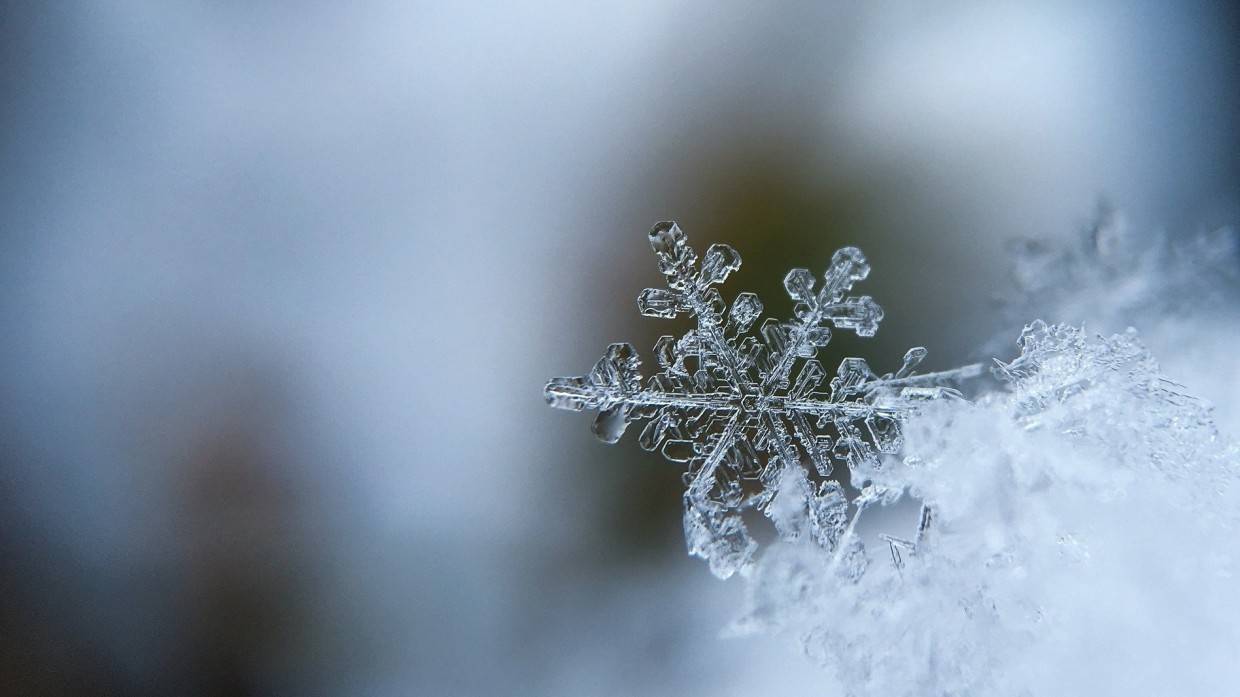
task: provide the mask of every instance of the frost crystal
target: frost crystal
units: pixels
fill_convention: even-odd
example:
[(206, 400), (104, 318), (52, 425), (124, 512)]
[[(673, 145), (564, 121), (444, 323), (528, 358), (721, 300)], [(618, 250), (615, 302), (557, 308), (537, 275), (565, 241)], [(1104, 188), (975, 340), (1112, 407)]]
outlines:
[[(1009, 274), (1014, 286), (1002, 295), (1005, 324), (1019, 326), (1038, 316), (1049, 322), (1088, 326), (1092, 330), (1108, 334), (1138, 327), (1144, 344), (1157, 356), (1166, 374), (1185, 384), (1193, 394), (1214, 403), (1218, 424), (1234, 429), (1240, 425), (1240, 402), (1231, 396), (1240, 391), (1240, 362), (1233, 359), (1240, 328), (1240, 233), (1232, 226), (1170, 235), (1129, 224), (1121, 212), (1102, 204), (1091, 223), (1072, 235), (1059, 239), (1013, 241)], [(984, 353), (993, 354), (1006, 351), (1007, 335), (993, 341)]]
[(1235, 694), (1236, 647), (1240, 645), (1240, 598), (1234, 578), (1240, 571), (1240, 549), (1233, 543), (1240, 528), (1240, 451), (1217, 431), (1208, 407), (1165, 378), (1133, 331), (1102, 338), (1075, 327), (1032, 322), (1019, 339), (1020, 355), (995, 370), (1006, 386), (973, 402), (957, 400), (929, 405), (904, 422), (905, 458), (875, 474), (874, 486), (909, 492), (935, 517), (920, 538), (892, 548), (917, 550), (896, 565), (873, 565), (854, 583), (831, 573), (832, 557), (810, 547), (780, 542), (767, 549), (751, 577), (749, 614), (737, 625), (742, 630), (776, 629), (797, 632), (809, 654), (830, 668), (850, 694), (883, 696), (956, 695)]
[[(844, 358), (832, 379), (814, 356), (831, 341), (833, 330), (848, 330), (866, 338), (875, 335), (884, 312), (870, 296), (850, 296), (854, 284), (865, 279), (871, 268), (856, 247), (841, 248), (833, 256), (820, 285), (808, 269), (792, 269), (783, 283), (795, 305), (793, 321), (765, 320), (754, 335), (750, 332), (764, 310), (757, 295), (742, 291), (728, 307), (716, 287), (742, 264), (738, 252), (726, 244), (712, 244), (700, 261), (675, 222), (657, 224), (648, 236), (668, 287), (646, 289), (637, 296), (638, 310), (647, 317), (673, 318), (686, 313), (697, 325), (680, 337), (662, 335), (653, 348), (659, 371), (644, 381), (637, 351), (628, 343), (614, 343), (586, 376), (551, 379), (543, 392), (550, 406), (577, 411), (598, 410), (592, 429), (603, 442), (616, 443), (631, 422), (645, 422), (638, 439), (642, 447), (687, 466), (684, 523), (688, 552), (707, 560), (713, 573), (722, 578), (752, 567), (756, 546), (741, 516), (745, 510), (760, 510), (772, 519), (782, 539), (807, 539), (833, 554), (834, 568), (855, 579), (864, 570), (864, 556), (854, 531), (860, 512), (874, 503), (891, 503), (901, 492), (867, 484), (851, 504), (842, 485), (830, 479), (835, 462), (851, 469), (853, 482), (866, 482), (881, 464), (881, 456), (901, 450), (901, 422), (927, 401), (960, 395), (947, 384), (980, 373), (980, 366), (920, 375), (913, 372), (926, 355), (924, 347), (909, 349), (899, 370), (879, 376), (860, 358)], [(893, 559), (914, 543), (891, 537)]]
[[(741, 263), (731, 247), (713, 245), (700, 264), (676, 226), (657, 225), (650, 237), (669, 287), (643, 291), (638, 300), (643, 315), (666, 317), (689, 313), (698, 325), (680, 338), (663, 336), (654, 348), (660, 371), (643, 381), (634, 348), (616, 343), (588, 376), (552, 380), (545, 390), (550, 405), (599, 411), (594, 432), (614, 443), (630, 421), (643, 421), (640, 444), (688, 465), (685, 522), (689, 549), (724, 578), (740, 570), (747, 579), (748, 606), (733, 631), (777, 630), (796, 633), (807, 652), (834, 673), (844, 694), (892, 697), (928, 695), (1235, 694), (1240, 642), (1240, 546), (1240, 449), (1217, 427), (1211, 408), (1167, 376), (1133, 329), (1105, 337), (1068, 324), (1034, 321), (1019, 336), (1020, 356), (994, 367), (1002, 386), (968, 402), (945, 383), (980, 372), (977, 366), (924, 376), (912, 373), (925, 350), (910, 350), (900, 370), (877, 377), (862, 359), (846, 358), (830, 381), (814, 356), (838, 329), (873, 335), (882, 312), (869, 298), (848, 295), (869, 269), (856, 248), (837, 251), (819, 288), (807, 270), (792, 270), (784, 282), (796, 305), (792, 322), (765, 321), (755, 336), (749, 333), (763, 311), (756, 295), (741, 293), (728, 309), (714, 287)], [(1033, 267), (1021, 280), (1046, 284), (1034, 293), (1069, 299), (1101, 318), (1142, 320), (1167, 315), (1159, 326), (1194, 329), (1196, 333), (1157, 332), (1176, 359), (1213, 335), (1225, 349), (1207, 361), (1179, 360), (1180, 372), (1201, 378), (1236, 403), (1224, 369), (1234, 369), (1236, 236), (1226, 231), (1196, 243), (1115, 257), (1127, 247), (1098, 232), (1082, 261)], [(759, 558), (742, 516), (748, 509), (764, 512), (779, 534)], [(861, 512), (899, 500), (921, 503), (904, 509), (913, 528), (907, 535), (883, 534), (900, 509), (861, 520)], [(892, 563), (876, 563), (861, 541), (876, 539)], [(832, 480), (832, 466), (843, 463), (851, 474), (846, 484)], [(1053, 317), (1073, 309), (1052, 299), (1046, 302)], [(1124, 259), (1145, 259), (1134, 271)]]

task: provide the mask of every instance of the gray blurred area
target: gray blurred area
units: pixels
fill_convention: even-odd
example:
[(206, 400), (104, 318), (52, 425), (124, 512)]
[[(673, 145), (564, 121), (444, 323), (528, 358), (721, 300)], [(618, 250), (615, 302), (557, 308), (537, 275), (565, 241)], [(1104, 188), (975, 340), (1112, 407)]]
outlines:
[(638, 2), (612, 6), (378, 2), (118, 2), (0, 4), (0, 328), (0, 686), (10, 695), (831, 695), (830, 681), (785, 638), (719, 638), (742, 598), (738, 582), (718, 582), (682, 548), (679, 471), (627, 440), (611, 448), (593, 441), (587, 418), (546, 409), (540, 391), (546, 377), (583, 373), (612, 340), (646, 347), (684, 325), (639, 318), (633, 298), (659, 278), (643, 234), (657, 219), (676, 218), (696, 243), (730, 242), (746, 260), (728, 288), (758, 291), (777, 316), (790, 313), (779, 280), (794, 265), (821, 271), (836, 246), (859, 244), (876, 269), (864, 286), (887, 310), (877, 341), (837, 343), (886, 368), (912, 344), (930, 348), (930, 368), (975, 360), (987, 340), (1020, 330), (1003, 324), (993, 301), (1009, 283), (1004, 242), (1019, 235), (1049, 241), (1079, 232), (1102, 197), (1124, 209), (1133, 225), (1190, 232), (1240, 220), (1240, 58), (1237, 14), (1222, 3), (853, 4), (815, 2), (761, 5)]

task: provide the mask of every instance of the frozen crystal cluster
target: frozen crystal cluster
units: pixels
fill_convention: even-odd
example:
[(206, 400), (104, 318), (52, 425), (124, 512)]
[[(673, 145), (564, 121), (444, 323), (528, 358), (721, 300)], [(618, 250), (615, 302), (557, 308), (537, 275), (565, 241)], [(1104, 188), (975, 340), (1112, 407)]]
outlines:
[[(784, 283), (795, 304), (793, 321), (767, 320), (752, 334), (763, 307), (754, 295), (741, 292), (728, 307), (715, 287), (741, 264), (731, 247), (712, 245), (700, 262), (678, 228), (668, 222), (649, 235), (668, 288), (645, 290), (637, 301), (643, 314), (659, 317), (689, 314), (697, 325), (681, 337), (663, 336), (654, 348), (658, 371), (643, 379), (634, 347), (615, 343), (587, 376), (551, 380), (545, 396), (554, 407), (598, 410), (594, 431), (614, 443), (630, 422), (641, 422), (640, 444), (686, 466), (685, 527), (690, 552), (706, 558), (719, 577), (744, 572), (749, 604), (732, 631), (790, 631), (838, 680), (824, 685), (826, 695), (1234, 695), (1240, 680), (1240, 449), (1217, 427), (1213, 409), (1182, 382), (1214, 388), (1236, 414), (1235, 356), (1236, 238), (1226, 230), (1179, 245), (1134, 243), (1097, 228), (1079, 250), (1021, 250), (1016, 275), (1025, 298), (1040, 298), (1052, 318), (1083, 312), (1103, 326), (1125, 319), (1155, 326), (1160, 348), (1178, 359), (1175, 377), (1168, 376), (1133, 328), (1102, 336), (1074, 324), (1034, 321), (1021, 332), (1016, 359), (994, 362), (995, 390), (966, 401), (948, 385), (980, 368), (916, 375), (924, 349), (911, 349), (899, 370), (877, 376), (862, 359), (845, 358), (831, 380), (815, 356), (837, 330), (872, 336), (883, 314), (870, 297), (849, 295), (870, 270), (856, 248), (837, 251), (819, 286), (807, 270), (790, 271)], [(779, 534), (760, 556), (741, 516), (752, 510), (766, 514)], [(833, 480), (832, 468), (848, 467), (850, 487)], [(1213, 338), (1218, 350), (1193, 358)]]
[(806, 650), (836, 674), (848, 695), (1031, 695), (1234, 694), (1240, 638), (1240, 616), (1237, 479), (1240, 454), (1215, 428), (1209, 409), (1166, 378), (1133, 331), (1102, 338), (1075, 327), (1034, 322), (1021, 333), (1019, 357), (995, 368), (1006, 387), (974, 401), (930, 404), (905, 422), (905, 457), (876, 473), (873, 485), (904, 492), (934, 512), (934, 522), (899, 565), (872, 564), (858, 580), (832, 573), (832, 558), (796, 542), (779, 542), (768, 549), (751, 576), (749, 613), (736, 625), (739, 630), (782, 629), (800, 634)]
[[(1055, 239), (1019, 240), (1011, 243), (1010, 268), (1011, 288), (1002, 295), (1006, 325), (1019, 326), (1035, 316), (1050, 322), (1086, 326), (1095, 332), (1118, 333), (1131, 326), (1139, 328), (1143, 342), (1159, 359), (1164, 372), (1186, 385), (1192, 394), (1214, 402), (1218, 423), (1232, 429), (1240, 428), (1240, 401), (1230, 396), (1240, 393), (1240, 361), (1234, 360), (1236, 338), (1240, 333), (1240, 235), (1230, 226), (1171, 235), (1130, 223), (1122, 212), (1102, 203), (1090, 222), (1074, 234)], [(1005, 335), (986, 348), (990, 354), (1002, 353), (1009, 338)]]
[(871, 268), (857, 247), (838, 249), (819, 282), (807, 268), (792, 269), (783, 283), (795, 306), (792, 321), (768, 318), (758, 325), (764, 306), (755, 293), (741, 292), (727, 305), (717, 287), (742, 264), (738, 252), (726, 244), (713, 244), (700, 259), (677, 224), (664, 221), (652, 229), (648, 237), (667, 287), (646, 289), (637, 297), (638, 310), (647, 317), (691, 316), (696, 325), (681, 336), (663, 335), (653, 348), (658, 371), (644, 379), (637, 351), (628, 343), (615, 343), (585, 376), (555, 378), (546, 385), (545, 396), (549, 405), (570, 410), (598, 410), (592, 430), (604, 442), (615, 443), (631, 422), (642, 422), (639, 444), (687, 467), (684, 524), (689, 553), (707, 559), (714, 574), (724, 579), (752, 565), (757, 547), (741, 515), (749, 509), (766, 513), (784, 539), (804, 537), (833, 554), (837, 565), (855, 578), (864, 570), (862, 548), (853, 531), (861, 512), (873, 503), (893, 501), (901, 492), (867, 485), (851, 500), (843, 486), (830, 477), (837, 463), (849, 467), (854, 482), (863, 483), (884, 457), (901, 450), (901, 421), (926, 402), (959, 395), (948, 384), (979, 373), (979, 366), (919, 375), (914, 371), (926, 354), (925, 348), (910, 348), (898, 370), (879, 375), (861, 358), (844, 358), (832, 378), (816, 357), (837, 331), (850, 331), (867, 338), (876, 333), (884, 312), (871, 297), (851, 295), (854, 284), (866, 278)]

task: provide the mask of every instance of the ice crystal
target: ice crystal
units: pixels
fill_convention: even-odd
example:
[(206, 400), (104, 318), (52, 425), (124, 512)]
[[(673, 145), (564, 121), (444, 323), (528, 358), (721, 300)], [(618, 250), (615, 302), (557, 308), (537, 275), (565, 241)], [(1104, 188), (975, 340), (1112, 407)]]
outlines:
[[(854, 247), (836, 252), (819, 288), (807, 270), (793, 270), (784, 281), (795, 305), (793, 321), (767, 320), (751, 335), (763, 308), (755, 295), (741, 292), (728, 308), (715, 288), (741, 261), (732, 248), (715, 244), (700, 262), (671, 223), (656, 226), (650, 237), (669, 287), (644, 291), (637, 302), (644, 315), (663, 317), (690, 314), (697, 326), (681, 337), (662, 336), (654, 349), (660, 371), (643, 380), (634, 347), (615, 343), (588, 376), (551, 380), (545, 394), (553, 407), (599, 410), (594, 432), (614, 443), (631, 421), (644, 422), (640, 443), (686, 465), (685, 523), (688, 546), (722, 577), (744, 570), (750, 602), (733, 631), (777, 630), (796, 632), (807, 652), (832, 672), (847, 695), (1234, 694), (1240, 632), (1240, 547), (1240, 451), (1216, 426), (1211, 408), (1166, 374), (1132, 328), (1106, 337), (1069, 324), (1034, 321), (1021, 333), (1017, 358), (994, 363), (999, 388), (971, 400), (955, 399), (949, 381), (979, 373), (978, 366), (924, 376), (913, 373), (925, 350), (910, 349), (900, 370), (878, 376), (859, 358), (845, 358), (830, 381), (815, 356), (836, 329), (872, 336), (882, 315), (872, 299), (848, 295), (870, 269)], [(1028, 249), (1019, 257), (1022, 292), (1042, 297), (1052, 318), (1080, 306), (1104, 320), (1170, 318), (1157, 326), (1198, 328), (1198, 333), (1157, 333), (1173, 356), (1192, 355), (1194, 339), (1217, 333), (1229, 350), (1206, 362), (1180, 362), (1180, 369), (1221, 382), (1218, 394), (1233, 395), (1224, 370), (1234, 369), (1235, 236), (1226, 230), (1187, 245), (1128, 245), (1097, 229), (1085, 251), (1043, 266)], [(759, 556), (741, 515), (752, 508), (767, 515), (779, 535)], [(891, 503), (909, 512), (908, 527), (886, 535), (890, 519), (861, 513)], [(836, 482), (831, 469), (843, 464), (852, 477)]]
[[(1117, 333), (1134, 326), (1140, 329), (1142, 340), (1160, 359), (1164, 372), (1187, 385), (1193, 394), (1215, 403), (1219, 424), (1240, 427), (1240, 402), (1230, 397), (1240, 390), (1240, 362), (1233, 360), (1235, 337), (1240, 335), (1240, 315), (1235, 309), (1240, 302), (1240, 236), (1235, 228), (1225, 227), (1171, 235), (1129, 223), (1121, 211), (1102, 203), (1091, 221), (1074, 234), (1058, 239), (1012, 241), (1009, 274), (1013, 287), (1001, 295), (1005, 324), (1018, 327), (1032, 317), (1040, 317), (1052, 323), (1087, 326), (1094, 331)], [(1009, 337), (1003, 335), (986, 347), (989, 354), (1002, 352)]]
[[(855, 580), (862, 573), (864, 556), (854, 530), (860, 513), (874, 503), (890, 503), (901, 491), (866, 484), (851, 502), (843, 486), (830, 478), (836, 463), (849, 467), (855, 483), (864, 484), (886, 456), (901, 450), (901, 422), (925, 402), (959, 395), (949, 384), (980, 373), (980, 366), (923, 374), (914, 372), (927, 353), (923, 347), (910, 348), (897, 371), (879, 375), (861, 358), (844, 358), (831, 380), (816, 356), (841, 329), (869, 338), (876, 333), (884, 312), (871, 297), (850, 295), (854, 285), (868, 276), (871, 268), (859, 249), (847, 246), (834, 253), (819, 285), (807, 268), (789, 270), (783, 283), (794, 304), (792, 321), (767, 318), (753, 334), (764, 305), (754, 293), (740, 292), (728, 307), (717, 288), (742, 262), (735, 248), (714, 243), (700, 259), (674, 222), (657, 224), (648, 235), (667, 287), (642, 290), (636, 302), (642, 315), (661, 318), (692, 316), (697, 325), (681, 336), (663, 335), (653, 347), (658, 371), (644, 380), (637, 351), (628, 343), (615, 343), (585, 376), (555, 378), (545, 386), (545, 398), (550, 406), (577, 411), (598, 410), (592, 429), (603, 442), (616, 443), (631, 422), (643, 422), (639, 445), (687, 467), (684, 524), (688, 552), (707, 560), (713, 573), (723, 579), (752, 566), (757, 546), (741, 516), (746, 509), (765, 512), (783, 539), (808, 539), (833, 555), (834, 567)], [(914, 542), (891, 537), (893, 559)]]
[(749, 580), (749, 612), (734, 626), (739, 630), (781, 630), (799, 634), (807, 652), (836, 675), (848, 695), (1228, 695), (1234, 692), (1235, 646), (1240, 646), (1240, 605), (1234, 581), (1240, 553), (1231, 541), (1238, 531), (1240, 452), (1218, 433), (1207, 407), (1161, 375), (1157, 363), (1132, 331), (1104, 338), (1074, 327), (1035, 321), (1022, 331), (1019, 357), (996, 367), (1006, 387), (976, 400), (932, 403), (904, 421), (905, 458), (875, 473), (873, 485), (907, 493), (924, 504), (918, 536), (891, 546), (901, 554), (898, 564), (872, 564), (858, 580), (833, 572), (837, 556), (785, 538), (766, 549)]
[(1234, 694), (1236, 646), (1240, 646), (1240, 597), (1233, 579), (1240, 567), (1240, 549), (1230, 542), (1240, 530), (1240, 452), (1217, 430), (1208, 407), (1162, 375), (1157, 362), (1132, 331), (1103, 338), (1075, 327), (1032, 322), (1019, 338), (1020, 356), (995, 368), (1006, 387), (974, 401), (943, 401), (925, 407), (904, 422), (905, 458), (875, 473), (873, 486), (908, 493), (933, 514), (933, 525), (920, 524), (921, 535), (891, 547), (902, 554), (898, 564), (871, 565), (860, 580), (833, 574), (834, 557), (807, 545), (781, 541), (768, 548), (751, 575), (749, 612), (736, 626), (741, 630), (776, 629), (799, 633), (809, 654), (829, 668), (851, 695), (1122, 694)]

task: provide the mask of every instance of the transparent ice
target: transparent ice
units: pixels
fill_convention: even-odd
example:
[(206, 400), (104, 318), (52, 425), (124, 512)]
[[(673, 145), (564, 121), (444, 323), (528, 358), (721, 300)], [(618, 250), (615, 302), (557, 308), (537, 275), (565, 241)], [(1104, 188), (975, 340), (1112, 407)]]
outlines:
[[(1016, 282), (1054, 318), (1082, 312), (1099, 325), (1125, 321), (1154, 326), (1160, 350), (1171, 352), (1178, 374), (1169, 378), (1133, 328), (1102, 336), (1072, 324), (1034, 321), (1021, 332), (1015, 359), (994, 362), (995, 389), (968, 401), (949, 385), (982, 372), (978, 366), (924, 376), (913, 373), (925, 350), (911, 349), (899, 370), (878, 376), (859, 358), (845, 358), (831, 381), (815, 357), (835, 329), (872, 336), (882, 315), (871, 299), (848, 295), (869, 270), (859, 251), (849, 247), (836, 253), (818, 290), (809, 271), (793, 270), (784, 282), (796, 305), (792, 322), (768, 320), (751, 336), (763, 306), (753, 294), (741, 293), (727, 309), (715, 286), (741, 263), (734, 249), (715, 244), (699, 264), (678, 228), (669, 223), (655, 227), (650, 237), (669, 288), (643, 291), (638, 308), (650, 316), (691, 315), (697, 326), (680, 338), (662, 337), (654, 350), (660, 371), (643, 382), (634, 348), (616, 343), (586, 377), (553, 379), (545, 390), (550, 405), (599, 411), (594, 432), (614, 443), (631, 421), (644, 422), (640, 443), (686, 465), (685, 526), (690, 552), (708, 559), (717, 576), (742, 575), (749, 601), (732, 632), (787, 631), (836, 678), (823, 684), (824, 695), (1235, 695), (1240, 684), (1240, 449), (1217, 427), (1213, 409), (1179, 382), (1188, 377), (1236, 405), (1237, 273), (1236, 235), (1227, 229), (1174, 246), (1115, 236), (1110, 228), (1091, 230), (1081, 251), (1020, 250)], [(759, 556), (741, 515), (752, 508), (767, 515), (778, 534)], [(851, 475), (846, 486), (833, 478), (832, 468), (843, 463)], [(1200, 360), (1202, 344), (1219, 346)]]
[[(1001, 294), (1006, 326), (1019, 327), (1035, 316), (1052, 323), (1084, 325), (1095, 331), (1110, 334), (1135, 326), (1168, 375), (1188, 386), (1192, 394), (1214, 403), (1218, 422), (1234, 431), (1240, 427), (1240, 379), (1240, 360), (1235, 360), (1235, 344), (1240, 331), (1240, 236), (1235, 228), (1225, 226), (1171, 234), (1129, 222), (1123, 212), (1103, 203), (1089, 222), (1074, 233), (1059, 238), (1015, 240), (1010, 244), (1009, 271), (1012, 286)], [(985, 354), (1002, 355), (1011, 336), (1005, 333), (986, 348)]]
[(628, 343), (614, 343), (586, 376), (554, 378), (544, 388), (548, 405), (569, 410), (598, 410), (592, 429), (603, 442), (616, 443), (631, 422), (645, 422), (638, 439), (641, 446), (687, 466), (684, 523), (688, 552), (707, 560), (713, 573), (723, 579), (752, 565), (757, 547), (741, 515), (746, 510), (762, 510), (786, 539), (804, 536), (835, 555), (837, 565), (855, 577), (862, 572), (860, 544), (853, 532), (861, 512), (874, 503), (889, 502), (901, 492), (866, 485), (851, 503), (842, 485), (830, 478), (836, 462), (845, 464), (860, 483), (881, 465), (880, 458), (901, 450), (901, 421), (927, 401), (960, 396), (949, 384), (981, 373), (980, 365), (920, 375), (914, 371), (927, 354), (923, 347), (910, 348), (897, 371), (879, 375), (862, 358), (844, 358), (832, 378), (815, 356), (831, 341), (833, 329), (873, 337), (884, 314), (872, 297), (850, 295), (854, 284), (867, 278), (871, 268), (859, 249), (847, 246), (834, 253), (820, 283), (807, 268), (792, 269), (783, 284), (795, 305), (791, 322), (768, 318), (751, 334), (764, 309), (757, 295), (743, 291), (727, 306), (717, 287), (742, 264), (738, 252), (726, 244), (713, 244), (700, 260), (675, 222), (662, 222), (649, 231), (649, 239), (667, 286), (641, 291), (636, 302), (642, 315), (659, 318), (692, 317), (697, 325), (680, 337), (665, 334), (653, 346), (658, 372), (644, 380), (637, 351)]

